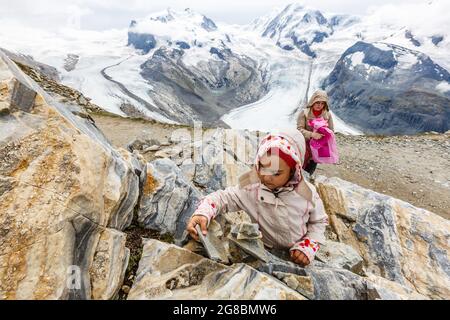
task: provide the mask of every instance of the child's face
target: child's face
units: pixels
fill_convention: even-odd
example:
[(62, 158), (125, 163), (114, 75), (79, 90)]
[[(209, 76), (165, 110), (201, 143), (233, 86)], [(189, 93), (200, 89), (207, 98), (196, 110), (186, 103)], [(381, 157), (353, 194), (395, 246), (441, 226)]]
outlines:
[(320, 111), (325, 107), (326, 103), (323, 101), (317, 101), (319, 102), (315, 102), (313, 105), (313, 109), (316, 111)]
[(267, 155), (267, 154), (260, 158), (260, 167), (258, 173), (260, 179), (263, 184), (267, 187), (272, 190), (284, 186), (289, 180), (291, 176), (291, 169), (286, 163), (286, 162), (277, 155)]

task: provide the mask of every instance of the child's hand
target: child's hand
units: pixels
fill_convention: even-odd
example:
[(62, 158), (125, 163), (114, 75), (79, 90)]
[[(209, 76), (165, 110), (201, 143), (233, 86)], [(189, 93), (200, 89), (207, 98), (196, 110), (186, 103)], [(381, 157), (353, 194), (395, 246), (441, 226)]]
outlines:
[(203, 235), (207, 235), (207, 226), (208, 220), (205, 216), (199, 215), (196, 215), (192, 216), (186, 228), (189, 234), (194, 240), (199, 241), (199, 238), (197, 232), (195, 228), (196, 225), (199, 224), (202, 231)]
[(299, 250), (292, 250), (291, 252), (290, 250), (290, 255), (291, 259), (293, 262), (302, 266), (305, 266), (309, 264), (310, 262), (308, 258), (304, 253)]
[(314, 131), (311, 135), (312, 138), (317, 140), (322, 138), (323, 136), (322, 134), (315, 132)]

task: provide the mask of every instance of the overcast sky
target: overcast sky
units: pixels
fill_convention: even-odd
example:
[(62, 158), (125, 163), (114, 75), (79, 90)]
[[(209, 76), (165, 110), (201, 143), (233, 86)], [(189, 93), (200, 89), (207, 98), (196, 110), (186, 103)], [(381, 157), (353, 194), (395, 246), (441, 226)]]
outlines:
[(289, 0), (195, 0), (184, 1), (180, 0), (168, 0), (164, 1), (152, 0), (41, 0), (0, 0), (0, 18), (15, 24), (34, 27), (42, 29), (53, 29), (70, 26), (83, 29), (102, 30), (114, 28), (124, 28), (128, 27), (130, 20), (143, 17), (153, 12), (163, 10), (169, 7), (176, 10), (181, 10), (188, 7), (211, 18), (217, 22), (221, 22), (241, 24), (246, 24), (278, 7), (283, 7), (290, 3), (296, 2), (313, 7), (325, 12), (356, 14), (363, 15), (378, 7), (391, 4), (418, 3), (426, 3), (439, 0), (312, 0), (295, 1)]

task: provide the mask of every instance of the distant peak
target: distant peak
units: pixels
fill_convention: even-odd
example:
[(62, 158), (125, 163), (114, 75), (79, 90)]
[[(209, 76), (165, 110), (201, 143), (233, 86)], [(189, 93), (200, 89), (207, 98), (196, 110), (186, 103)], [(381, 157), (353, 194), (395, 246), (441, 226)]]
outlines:
[(175, 10), (170, 7), (169, 7), (165, 9), (165, 10), (149, 14), (145, 19), (149, 19), (155, 21), (165, 22), (174, 20), (175, 19), (195, 18), (199, 18), (203, 19), (204, 15), (195, 11), (190, 8), (186, 8), (183, 10), (178, 10), (180, 11)]
[(173, 12), (170, 8), (168, 8), (166, 9), (158, 12), (152, 13), (144, 19), (148, 19), (152, 21), (157, 21), (161, 22), (166, 23), (175, 19)]
[(291, 10), (296, 11), (303, 10), (305, 8), (302, 4), (298, 3), (292, 3), (290, 4), (289, 4), (284, 8), (289, 9), (293, 9)]
[(217, 30), (217, 27), (213, 20), (195, 11), (190, 8), (186, 8), (178, 11), (169, 7), (163, 11), (155, 12), (150, 14), (146, 17), (142, 19), (136, 20), (132, 20), (130, 26), (131, 29), (138, 29), (140, 30), (145, 29), (151, 33), (148, 23), (152, 23), (157, 22), (167, 24), (175, 22), (178, 24), (179, 22), (183, 25), (195, 27), (199, 27), (209, 32)]

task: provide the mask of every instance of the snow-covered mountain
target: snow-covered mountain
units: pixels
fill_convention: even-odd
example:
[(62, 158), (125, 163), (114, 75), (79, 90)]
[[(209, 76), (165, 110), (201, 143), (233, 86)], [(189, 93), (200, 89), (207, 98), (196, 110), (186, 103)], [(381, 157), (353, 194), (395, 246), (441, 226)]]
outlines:
[(360, 18), (347, 15), (331, 15), (327, 17), (318, 10), (306, 7), (296, 4), (291, 4), (275, 15), (270, 15), (252, 23), (252, 29), (263, 36), (274, 40), (278, 46), (286, 50), (294, 50), (295, 47), (312, 58), (316, 58), (318, 54), (310, 47), (314, 44), (322, 43), (327, 38), (328, 38), (336, 32), (359, 22)]
[[(204, 16), (189, 9), (181, 11), (166, 10), (139, 20), (133, 20), (127, 29), (98, 32), (74, 30), (62, 30), (56, 34), (44, 33), (33, 30), (19, 31), (5, 26), (0, 31), (0, 45), (13, 51), (31, 55), (37, 60), (57, 68), (62, 82), (79, 90), (92, 99), (94, 103), (116, 114), (148, 117), (167, 122), (189, 123), (195, 120), (238, 128), (267, 130), (285, 127), (295, 127), (296, 115), (313, 91), (326, 86), (331, 92), (338, 131), (355, 134), (360, 132), (377, 126), (375, 118), (370, 118), (374, 125), (366, 123), (368, 115), (349, 119), (344, 88), (353, 82), (353, 78), (364, 77), (364, 67), (356, 63), (361, 59), (363, 65), (367, 59), (356, 52), (350, 58), (348, 53), (359, 41), (378, 47), (383, 43), (395, 52), (408, 52), (403, 59), (412, 59), (419, 56), (430, 60), (444, 75), (450, 68), (450, 36), (447, 28), (428, 19), (419, 26), (414, 19), (385, 19), (383, 11), (364, 17), (322, 12), (295, 3), (271, 13), (246, 26), (219, 24)], [(406, 90), (405, 78), (415, 77), (414, 88), (419, 86), (422, 91), (421, 104), (439, 103), (443, 111), (435, 120), (447, 112), (450, 83), (445, 76), (440, 80), (427, 80), (427, 73), (419, 71), (411, 64), (399, 62), (381, 82), (370, 78), (365, 85), (379, 88), (400, 86)], [(421, 14), (438, 11), (439, 0), (420, 6)], [(384, 118), (382, 127), (387, 128), (397, 123), (394, 116)], [(432, 127), (417, 125), (414, 130), (427, 130)], [(371, 90), (366, 90), (364, 98), (370, 99)], [(395, 106), (385, 105), (385, 110), (393, 110)], [(389, 92), (381, 89), (376, 94)]]
[(128, 45), (140, 50), (146, 57), (146, 61), (140, 65), (140, 76), (151, 85), (146, 96), (150, 98), (156, 108), (168, 118), (180, 122), (191, 122), (196, 119), (210, 123), (221, 124), (220, 117), (235, 108), (259, 100), (267, 91), (266, 67), (250, 57), (238, 46), (233, 45), (232, 37), (219, 29), (212, 20), (189, 9), (181, 12), (167, 11), (152, 15), (139, 21), (132, 21), (128, 34)]
[(325, 80), (324, 85), (334, 103), (333, 111), (347, 122), (359, 127), (366, 132), (380, 134), (408, 134), (426, 131), (435, 131), (444, 132), (450, 129), (450, 91), (440, 90), (450, 83), (450, 73), (435, 63), (425, 54), (392, 44), (378, 43), (368, 43), (360, 41), (345, 51), (333, 70)]
[[(410, 133), (433, 130), (442, 132), (448, 130), (450, 106), (448, 99), (450, 92), (450, 80), (447, 76), (450, 65), (450, 57), (447, 53), (450, 46), (448, 31), (444, 27), (432, 28), (426, 24), (419, 28), (413, 22), (411, 26), (404, 25), (404, 19), (396, 23), (379, 19), (378, 13), (368, 17), (357, 17), (346, 15), (327, 14), (298, 4), (292, 4), (252, 23), (248, 28), (290, 53), (296, 51), (310, 57), (310, 68), (303, 76), (309, 79), (304, 100), (316, 89), (320, 87), (331, 91), (332, 104), (337, 108), (332, 108), (347, 124), (362, 131), (388, 134), (397, 133)], [(359, 68), (347, 68), (346, 73), (340, 72), (345, 55), (360, 46), (360, 40), (366, 41), (368, 48), (381, 42), (390, 44), (395, 55), (393, 66), (386, 66), (388, 73), (383, 83), (377, 79), (371, 79), (364, 83), (366, 90), (358, 93), (349, 78), (367, 75)], [(367, 102), (366, 108), (378, 108), (370, 103), (375, 99), (380, 99), (380, 95), (386, 101), (382, 110), (377, 117), (364, 113), (354, 117), (354, 103), (350, 103), (352, 94)], [(368, 50), (364, 59), (372, 61), (374, 67), (379, 63), (383, 64), (387, 55), (375, 50)], [(395, 91), (398, 96), (412, 94), (413, 89), (414, 95), (402, 101), (390, 99)], [(430, 2), (425, 6), (420, 9), (437, 11), (438, 2)], [(230, 114), (235, 120), (246, 114), (247, 110), (243, 108), (241, 114), (237, 109)], [(414, 109), (414, 102), (427, 107)], [(251, 106), (252, 113), (257, 110), (258, 102)], [(417, 16), (418, 12), (410, 12), (411, 16)], [(371, 74), (375, 78), (375, 72), (370, 67)], [(360, 57), (356, 54), (354, 58), (355, 63)], [(403, 102), (410, 99), (408, 106)], [(295, 114), (300, 108), (293, 109)], [(420, 94), (420, 99), (413, 97)], [(337, 74), (341, 75), (335, 80)]]
[[(200, 47), (202, 44), (212, 42), (217, 44), (221, 41), (230, 41), (225, 35), (219, 33), (215, 33), (218, 29), (214, 21), (205, 16), (195, 12), (188, 8), (183, 11), (174, 11), (170, 9), (150, 15), (144, 19), (137, 21), (135, 20), (131, 21), (128, 33), (128, 45), (132, 45), (137, 49), (141, 49), (146, 54), (157, 46), (159, 41), (170, 46), (173, 42), (181, 49), (188, 49), (192, 46)], [(212, 37), (219, 37), (219, 39), (212, 39)]]

